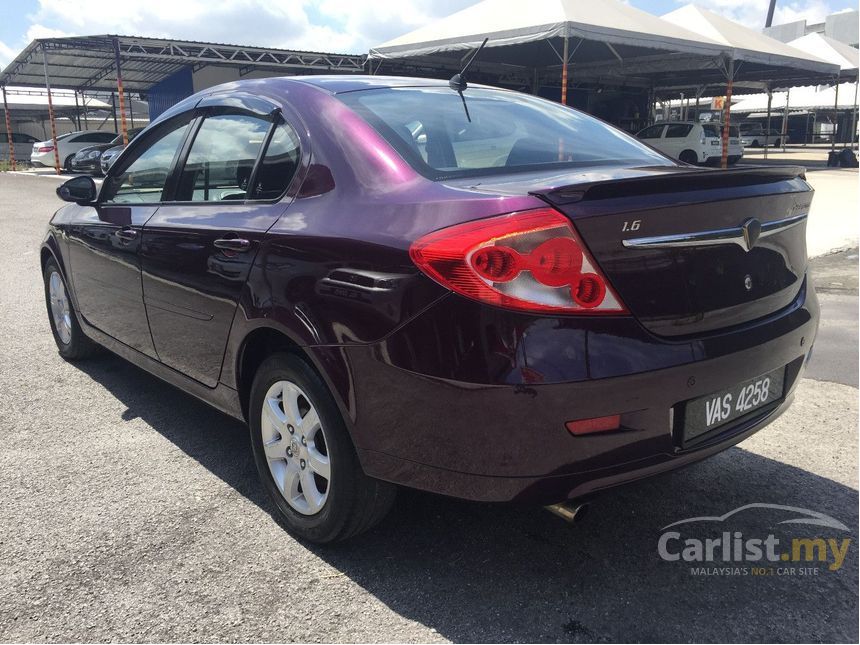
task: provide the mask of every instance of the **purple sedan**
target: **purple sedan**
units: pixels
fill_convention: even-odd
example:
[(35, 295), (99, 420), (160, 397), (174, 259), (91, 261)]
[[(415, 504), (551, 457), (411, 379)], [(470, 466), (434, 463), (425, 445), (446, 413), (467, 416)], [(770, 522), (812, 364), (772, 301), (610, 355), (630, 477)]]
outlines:
[(471, 85), (460, 94), (445, 82), (402, 78), (336, 76), (246, 80), (205, 90), (176, 105), (133, 140), (98, 191), (89, 177), (72, 178), (57, 190), (68, 204), (53, 216), (41, 253), (49, 321), (61, 356), (80, 360), (102, 346), (247, 424), (260, 478), (283, 525), (299, 537), (320, 543), (344, 539), (374, 526), (390, 508), (398, 485), (479, 501), (523, 501), (573, 511), (598, 490), (674, 469), (728, 448), (770, 423), (788, 407), (816, 336), (819, 306), (807, 277), (805, 233), (812, 192), (799, 167), (700, 169), (677, 163), (630, 136), (574, 109), (513, 91)]

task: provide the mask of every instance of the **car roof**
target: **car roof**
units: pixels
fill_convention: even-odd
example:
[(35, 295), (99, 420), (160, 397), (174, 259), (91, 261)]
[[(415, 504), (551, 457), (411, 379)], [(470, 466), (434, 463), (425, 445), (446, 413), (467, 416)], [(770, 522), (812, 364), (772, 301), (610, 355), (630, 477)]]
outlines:
[[(448, 79), (441, 79), (389, 76), (353, 75), (309, 75), (305, 76), (288, 77), (292, 80), (315, 86), (335, 94), (368, 89), (380, 89), (396, 87), (449, 87)], [(479, 84), (469, 84), (477, 87)]]

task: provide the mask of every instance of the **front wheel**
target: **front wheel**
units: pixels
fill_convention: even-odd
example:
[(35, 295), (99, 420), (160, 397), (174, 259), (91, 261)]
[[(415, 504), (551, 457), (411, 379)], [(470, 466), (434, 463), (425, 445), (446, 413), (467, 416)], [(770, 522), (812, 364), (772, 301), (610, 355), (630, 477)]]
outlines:
[(258, 369), (251, 391), (249, 417), (252, 448), (260, 480), (276, 508), (276, 518), (290, 532), (311, 542), (326, 543), (344, 540), (367, 530), (383, 518), (393, 503), (396, 489), (393, 485), (368, 477), (362, 470), (340, 413), (330, 392), (319, 376), (304, 360), (292, 354), (280, 353), (267, 358)]
[(44, 268), (43, 275), (46, 302), (51, 330), (60, 355), (67, 360), (77, 360), (89, 357), (97, 351), (98, 345), (88, 338), (83, 332), (78, 322), (69, 297), (67, 286), (54, 258), (48, 260)]

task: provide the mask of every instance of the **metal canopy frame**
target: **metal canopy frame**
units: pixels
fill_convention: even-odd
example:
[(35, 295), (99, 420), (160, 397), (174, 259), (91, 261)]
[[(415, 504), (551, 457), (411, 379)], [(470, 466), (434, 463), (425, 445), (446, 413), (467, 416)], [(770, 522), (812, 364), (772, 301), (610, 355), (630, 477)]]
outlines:
[(124, 88), (131, 91), (146, 91), (161, 80), (187, 66), (198, 70), (209, 65), (238, 67), (240, 76), (257, 70), (299, 73), (303, 70), (354, 73), (364, 72), (366, 55), (336, 54), (177, 40), (115, 35), (97, 35), (65, 38), (38, 39), (32, 42), (0, 73), (0, 85), (34, 86), (43, 87), (42, 56), (44, 51), (53, 85), (60, 89), (115, 91), (116, 70), (114, 42), (118, 45)]
[[(114, 95), (118, 96), (122, 137), (126, 145), (128, 141), (125, 105), (126, 93), (135, 92), (139, 95), (178, 71), (190, 67), (194, 72), (209, 66), (238, 68), (239, 77), (257, 71), (298, 74), (325, 71), (331, 73), (364, 73), (366, 55), (338, 54), (167, 39), (114, 35), (95, 35), (75, 37), (38, 39), (31, 42), (0, 74), (0, 85), (5, 100), (7, 86), (39, 87), (47, 89), (49, 115), (57, 175), (61, 173), (51, 87), (74, 90), (77, 103), (77, 93), (111, 92), (111, 103), (115, 106)], [(12, 135), (8, 106), (4, 100), (7, 135), (11, 143)], [(14, 151), (11, 165), (15, 169)], [(116, 111), (114, 106), (114, 120), (116, 125)]]

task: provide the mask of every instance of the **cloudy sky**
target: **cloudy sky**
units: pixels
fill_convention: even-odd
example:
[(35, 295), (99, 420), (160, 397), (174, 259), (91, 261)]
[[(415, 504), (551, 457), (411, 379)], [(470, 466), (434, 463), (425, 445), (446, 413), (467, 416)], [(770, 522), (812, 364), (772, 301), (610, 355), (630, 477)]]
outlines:
[[(346, 53), (363, 53), (369, 48), (433, 20), (475, 3), (478, 0), (152, 0), (125, 2), (121, 0), (0, 0), (0, 69), (6, 66), (28, 42), (38, 37), (111, 33)], [(817, 22), (835, 11), (857, 8), (857, 0), (777, 0), (775, 24), (803, 18)], [(763, 27), (768, 0), (707, 0), (703, 5), (751, 27)], [(686, 4), (687, 0), (625, 0), (637, 8), (659, 15)]]

